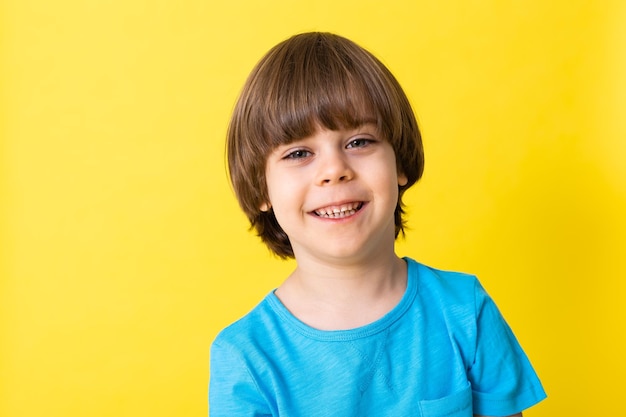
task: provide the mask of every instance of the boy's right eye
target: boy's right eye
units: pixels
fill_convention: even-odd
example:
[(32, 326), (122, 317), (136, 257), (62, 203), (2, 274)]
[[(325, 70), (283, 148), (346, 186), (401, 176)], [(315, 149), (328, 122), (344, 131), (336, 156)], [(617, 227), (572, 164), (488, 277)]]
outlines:
[(303, 149), (299, 149), (294, 151), (293, 151), (288, 154), (283, 158), (286, 159), (298, 159), (305, 158), (311, 155), (311, 152), (308, 151)]

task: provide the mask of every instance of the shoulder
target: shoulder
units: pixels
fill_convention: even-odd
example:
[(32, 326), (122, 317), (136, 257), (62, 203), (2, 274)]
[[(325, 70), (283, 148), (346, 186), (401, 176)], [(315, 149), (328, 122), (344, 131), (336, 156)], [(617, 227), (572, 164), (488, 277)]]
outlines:
[(416, 306), (423, 315), (431, 318), (435, 322), (441, 319), (450, 332), (461, 332), (472, 338), (476, 336), (478, 319), (484, 308), (491, 300), (476, 276), (471, 274), (434, 268), (407, 258), (409, 269), (409, 280), (414, 281), (416, 296)]
[(482, 288), (476, 276), (471, 274), (440, 269), (425, 265), (410, 258), (405, 258), (409, 267), (409, 279), (414, 281), (417, 287), (418, 294), (446, 304), (469, 304), (474, 305), (477, 293), (481, 292)]
[(217, 347), (232, 349), (243, 346), (250, 346), (250, 342), (260, 342), (268, 335), (267, 327), (272, 325), (276, 320), (272, 309), (268, 302), (269, 294), (248, 313), (219, 332), (212, 344), (213, 350)]

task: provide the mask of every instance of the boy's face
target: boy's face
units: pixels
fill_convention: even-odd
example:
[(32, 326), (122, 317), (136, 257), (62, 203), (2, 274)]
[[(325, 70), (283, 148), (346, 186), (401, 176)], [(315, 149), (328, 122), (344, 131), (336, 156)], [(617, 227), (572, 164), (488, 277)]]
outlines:
[(390, 144), (378, 134), (374, 125), (367, 124), (356, 129), (334, 131), (319, 129), (312, 136), (280, 146), (269, 155), (266, 164), (266, 178), (269, 202), (262, 205), (261, 210), (266, 211), (271, 206), (278, 222), (289, 238), (296, 258), (300, 263), (306, 259), (329, 262), (346, 261), (362, 261), (393, 250), (395, 235), (394, 213), (398, 200), (398, 185), (407, 184), (406, 176), (397, 173), (395, 154)]

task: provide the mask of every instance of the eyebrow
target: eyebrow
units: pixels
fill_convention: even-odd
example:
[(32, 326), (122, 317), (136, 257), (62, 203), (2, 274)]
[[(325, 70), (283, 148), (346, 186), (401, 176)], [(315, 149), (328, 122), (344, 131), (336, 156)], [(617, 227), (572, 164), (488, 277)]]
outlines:
[(356, 125), (353, 127), (358, 128), (368, 125), (372, 125), (377, 126), (378, 122), (379, 121), (375, 118), (369, 117), (362, 120), (358, 120)]

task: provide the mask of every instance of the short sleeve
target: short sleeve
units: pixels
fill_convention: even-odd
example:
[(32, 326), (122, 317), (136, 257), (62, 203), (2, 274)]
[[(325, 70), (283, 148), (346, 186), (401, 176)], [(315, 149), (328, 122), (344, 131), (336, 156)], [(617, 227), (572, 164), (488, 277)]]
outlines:
[(477, 320), (476, 327), (476, 349), (474, 361), (469, 370), (469, 379), (472, 386), (472, 392), (474, 407), (474, 413), (484, 415), (510, 415), (520, 412), (544, 399), (546, 395), (540, 382), (527, 356), (522, 349), (516, 338), (493, 301), (477, 280), (475, 288), (475, 296)]
[(272, 414), (268, 409), (267, 405), (259, 391), (257, 386), (241, 358), (232, 350), (216, 341), (212, 344), (210, 358), (209, 408), (209, 417), (252, 417), (271, 416)]

